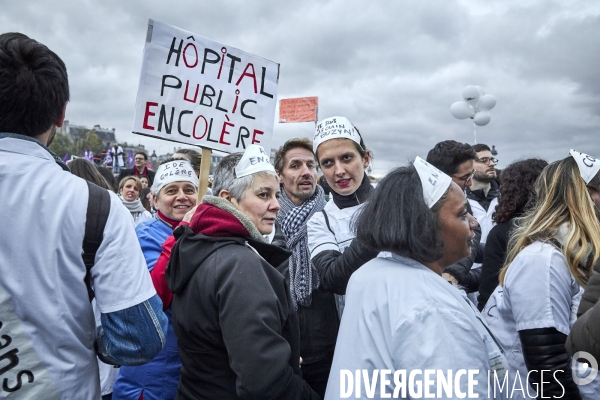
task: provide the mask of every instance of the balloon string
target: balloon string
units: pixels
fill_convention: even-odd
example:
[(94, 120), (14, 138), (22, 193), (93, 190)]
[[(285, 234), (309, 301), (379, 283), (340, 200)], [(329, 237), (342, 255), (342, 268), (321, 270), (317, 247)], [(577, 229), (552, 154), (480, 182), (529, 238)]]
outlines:
[(476, 129), (476, 125), (473, 121), (474, 133), (474, 144), (477, 144)]

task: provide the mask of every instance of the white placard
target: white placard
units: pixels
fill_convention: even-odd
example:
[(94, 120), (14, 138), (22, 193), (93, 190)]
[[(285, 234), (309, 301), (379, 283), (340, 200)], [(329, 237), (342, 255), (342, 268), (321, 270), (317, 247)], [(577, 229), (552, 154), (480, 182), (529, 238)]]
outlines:
[(201, 146), (229, 153), (244, 151), (250, 144), (260, 144), (268, 154), (271, 146), (275, 113), (279, 72), (279, 64), (178, 28), (150, 19), (144, 51), (142, 68), (136, 103), (133, 132), (144, 135), (172, 141)]

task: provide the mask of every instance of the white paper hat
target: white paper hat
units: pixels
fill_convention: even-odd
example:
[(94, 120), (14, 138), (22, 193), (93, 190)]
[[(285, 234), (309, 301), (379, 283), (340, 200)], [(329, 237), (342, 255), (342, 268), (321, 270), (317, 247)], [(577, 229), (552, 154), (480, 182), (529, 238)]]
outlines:
[(429, 208), (436, 204), (439, 199), (443, 196), (452, 182), (452, 179), (447, 175), (421, 158), (417, 156), (413, 163), (419, 175), (423, 189), (425, 201)]
[(570, 155), (576, 160), (580, 173), (581, 177), (585, 180), (586, 185), (593, 179), (600, 169), (600, 161), (595, 158), (583, 153), (570, 149)]
[(175, 160), (163, 164), (159, 166), (156, 172), (153, 184), (151, 189), (152, 193), (157, 194), (164, 186), (173, 182), (178, 182), (182, 181), (192, 183), (197, 189), (198, 185), (198, 178), (191, 164), (188, 160)]
[(236, 178), (238, 178), (256, 173), (264, 171), (271, 171), (276, 172), (273, 166), (270, 162), (270, 157), (266, 153), (262, 146), (258, 145), (250, 145), (245, 151), (242, 157), (235, 168), (235, 172)]
[(355, 142), (360, 145), (361, 138), (357, 131), (347, 118), (338, 116), (336, 117), (330, 117), (319, 122), (316, 128), (313, 143), (313, 150), (316, 154), (318, 146), (322, 143), (328, 140), (342, 138), (353, 140)]

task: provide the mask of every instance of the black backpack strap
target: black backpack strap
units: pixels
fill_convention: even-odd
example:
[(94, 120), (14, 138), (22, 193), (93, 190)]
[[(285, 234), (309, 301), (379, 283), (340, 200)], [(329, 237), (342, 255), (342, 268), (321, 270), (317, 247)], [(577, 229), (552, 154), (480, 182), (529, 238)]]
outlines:
[(88, 186), (89, 194), (86, 218), (85, 233), (82, 246), (83, 250), (82, 258), (86, 268), (86, 274), (84, 279), (88, 292), (90, 303), (94, 297), (94, 293), (91, 284), (91, 269), (94, 265), (96, 253), (102, 241), (104, 231), (110, 210), (110, 196), (107, 190), (87, 181), (86, 182)]

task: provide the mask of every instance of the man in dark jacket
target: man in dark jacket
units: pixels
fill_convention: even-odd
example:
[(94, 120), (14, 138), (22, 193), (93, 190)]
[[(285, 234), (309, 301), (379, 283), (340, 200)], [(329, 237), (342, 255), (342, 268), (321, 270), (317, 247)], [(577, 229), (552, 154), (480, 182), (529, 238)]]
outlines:
[(482, 232), (481, 243), (485, 243), (490, 230), (493, 226), (492, 215), (495, 211), (496, 206), (498, 202), (499, 190), (499, 183), (497, 179), (497, 172), (495, 167), (498, 162), (493, 156), (489, 147), (484, 144), (477, 144), (473, 146), (477, 156), (473, 165), (474, 173), (472, 180), (472, 184), (466, 190), (466, 195), (474, 213), (473, 215), (479, 222)]
[(155, 171), (153, 171), (147, 168), (148, 157), (146, 153), (142, 152), (137, 152), (134, 157), (134, 167), (130, 169), (123, 169), (121, 170), (118, 178), (119, 182), (125, 177), (130, 176), (137, 176), (138, 178), (145, 175), (148, 179), (150, 188), (153, 184), (155, 175)]
[[(451, 177), (453, 181), (459, 185), (463, 191), (468, 190), (472, 182), (474, 171), (474, 160), (478, 157), (472, 146), (451, 140), (447, 140), (436, 144), (428, 153), (426, 161)], [(479, 271), (471, 269), (478, 254), (481, 236), (481, 229), (479, 225), (474, 229), (475, 235), (471, 245), (471, 254), (448, 267), (444, 270), (443, 277), (452, 282), (460, 285), (466, 288), (468, 293), (477, 291)], [(472, 215), (474, 215), (469, 203), (467, 203), (467, 211)]]
[(303, 377), (320, 396), (324, 396), (333, 357), (339, 325), (339, 321), (334, 294), (320, 287), (319, 276), (311, 261), (307, 243), (307, 223), (311, 216), (324, 208), (325, 201), (322, 187), (317, 185), (317, 163), (310, 140), (305, 138), (288, 140), (275, 154), (274, 165), (282, 183), (282, 189), (279, 201), (281, 208), (276, 220), (285, 238), (285, 247), (293, 253), (288, 264), (290, 268), (284, 272), (290, 284), (290, 291), (299, 315), (301, 344), (300, 353), (303, 360), (302, 369)]
[[(181, 376), (177, 399), (266, 399), (315, 400), (320, 398), (302, 378), (299, 365), (300, 355), (300, 342), (297, 316), (286, 279), (276, 268), (287, 262), (290, 253), (265, 241), (263, 236), (271, 232), (278, 210), (279, 181), (267, 157), (251, 156), (254, 145), (248, 147), (243, 158), (239, 152), (225, 157), (216, 169), (213, 190), (219, 196), (205, 196), (188, 226), (178, 228), (175, 235), (180, 237), (172, 251), (166, 275), (168, 285), (173, 294), (173, 324), (182, 361)], [(260, 168), (261, 162), (269, 165)]]

